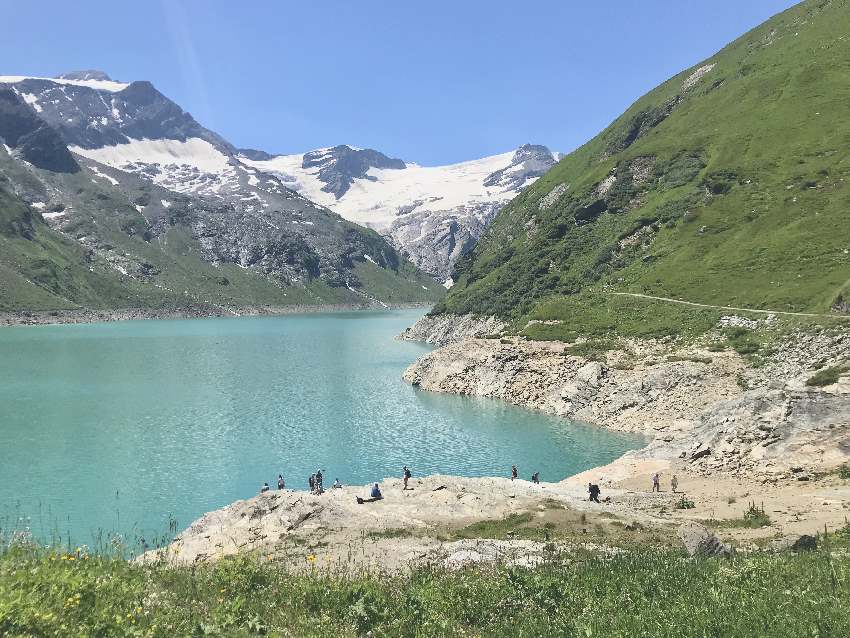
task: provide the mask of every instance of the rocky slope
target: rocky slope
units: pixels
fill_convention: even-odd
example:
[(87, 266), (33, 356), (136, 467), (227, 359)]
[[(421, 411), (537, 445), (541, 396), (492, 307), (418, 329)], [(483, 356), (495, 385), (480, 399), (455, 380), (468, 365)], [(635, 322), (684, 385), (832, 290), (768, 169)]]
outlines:
[[(7, 235), (0, 276), (4, 292), (0, 310), (28, 309), (190, 307), (201, 312), (238, 312), (239, 308), (301, 304), (375, 304), (434, 301), (441, 296), (440, 287), (413, 267), (376, 232), (353, 224), (286, 188), (277, 178), (241, 164), (228, 143), (209, 131), (146, 82), (117, 83), (97, 71), (51, 79), (0, 77), (0, 169), (5, 196), (27, 210), (36, 225), (26, 234)], [(39, 247), (18, 240), (31, 241), (36, 234), (43, 236)]]
[(439, 315), (426, 315), (398, 336), (400, 340), (417, 341), (439, 345), (445, 345), (468, 338), (481, 338), (496, 335), (505, 328), (505, 323), (495, 317), (483, 318), (470, 314), (464, 316), (445, 314)]
[(753, 368), (736, 352), (717, 352), (695, 345), (679, 351), (662, 342), (632, 341), (593, 359), (572, 355), (561, 343), (466, 338), (424, 355), (405, 372), (404, 380), (426, 390), (499, 398), (515, 404), (606, 427), (647, 434), (650, 444), (632, 456), (670, 461), (683, 459), (691, 472), (712, 475), (716, 473), (770, 479), (811, 476), (813, 472), (833, 469), (850, 460), (850, 378), (844, 376), (824, 388), (805, 384), (815, 370), (850, 361), (850, 339), (843, 329), (816, 335), (791, 334), (762, 368)]
[(386, 236), (418, 266), (449, 285), (454, 263), (472, 247), (501, 207), (554, 165), (560, 155), (543, 146), (526, 144), (513, 152), (447, 166), (426, 167), (392, 158), (372, 149), (360, 149), (342, 145), (301, 154), (274, 156), (254, 150), (241, 150), (239, 158), (243, 163), (274, 174), (289, 187), (326, 206), (348, 219), (375, 229)]

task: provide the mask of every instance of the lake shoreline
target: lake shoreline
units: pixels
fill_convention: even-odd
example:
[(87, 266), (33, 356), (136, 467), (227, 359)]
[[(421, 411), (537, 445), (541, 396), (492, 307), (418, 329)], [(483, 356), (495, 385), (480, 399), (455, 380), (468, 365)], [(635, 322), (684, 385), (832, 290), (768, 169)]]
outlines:
[(163, 309), (134, 308), (107, 310), (78, 309), (72, 310), (16, 311), (0, 311), (0, 328), (18, 326), (109, 323), (121, 321), (193, 319), (240, 317), (278, 316), (332, 312), (345, 312), (387, 310), (420, 309), (425, 310), (433, 307), (432, 303), (411, 302), (388, 304), (367, 303), (359, 304), (331, 304), (241, 307), (234, 309), (203, 306)]

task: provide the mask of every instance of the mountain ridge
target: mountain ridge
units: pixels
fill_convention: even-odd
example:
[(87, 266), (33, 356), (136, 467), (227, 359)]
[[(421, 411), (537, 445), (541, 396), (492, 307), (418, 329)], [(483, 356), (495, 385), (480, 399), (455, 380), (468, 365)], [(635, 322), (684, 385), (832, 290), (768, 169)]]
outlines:
[(338, 212), (348, 219), (374, 228), (391, 239), (396, 247), (406, 252), (413, 263), (448, 285), (454, 263), (472, 247), (497, 212), (503, 205), (555, 164), (560, 155), (541, 145), (526, 144), (511, 152), (442, 166), (421, 166), (412, 161), (390, 158), (379, 151), (342, 145), (292, 155), (271, 155), (251, 150), (238, 156), (244, 163), (275, 175), (289, 187)]
[[(191, 135), (200, 126), (186, 113), (172, 119), (178, 108), (146, 84), (132, 83), (116, 91), (63, 82), (107, 82), (101, 79), (51, 81), (26, 79), (0, 83), (0, 129), (13, 143), (0, 152), (0, 186), (11, 211), (23, 207), (30, 211), (29, 233), (4, 236), (0, 273), (3, 310), (198, 306), (216, 312), (225, 308), (323, 304), (383, 304), (437, 300), (440, 288), (412, 267), (377, 233), (356, 225), (286, 189), (277, 179), (240, 165), (213, 136), (189, 137), (180, 127), (186, 124)], [(68, 139), (82, 143), (82, 105), (98, 99), (104, 108), (112, 94), (123, 95), (113, 116), (85, 146), (64, 146)], [(42, 162), (46, 148), (20, 142), (35, 131), (53, 142), (54, 150), (71, 163), (65, 174)], [(98, 156), (103, 152), (149, 150), (151, 146), (167, 160), (163, 163), (138, 161), (125, 163)], [(141, 130), (131, 116), (142, 112), (148, 129), (158, 116), (165, 117), (159, 140), (133, 138), (126, 134)], [(45, 106), (57, 90), (69, 98), (54, 111)], [(122, 143), (97, 147), (92, 140), (127, 139)], [(200, 158), (178, 153), (187, 147), (201, 150)], [(25, 228), (20, 217), (6, 228)], [(50, 124), (58, 118), (66, 123), (63, 129)], [(216, 162), (217, 172), (203, 162)]]

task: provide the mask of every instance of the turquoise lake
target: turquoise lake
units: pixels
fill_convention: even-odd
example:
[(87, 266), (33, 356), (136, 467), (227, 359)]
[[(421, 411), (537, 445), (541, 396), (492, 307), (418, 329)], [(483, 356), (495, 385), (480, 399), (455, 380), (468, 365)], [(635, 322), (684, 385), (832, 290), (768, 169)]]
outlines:
[(264, 480), (274, 487), (278, 473), (283, 473), (288, 487), (306, 490), (308, 474), (322, 467), (327, 486), (338, 476), (344, 484), (363, 484), (399, 474), (406, 463), (416, 476), (439, 473), (473, 476), (507, 476), (515, 462), (523, 479), (539, 470), (543, 481), (553, 481), (611, 460), (642, 443), (642, 439), (575, 424), (493, 400), (432, 394), (409, 386), (400, 379), (404, 369), (431, 346), (394, 340), (394, 336), (421, 316), (422, 310), (309, 314), (272, 317), (133, 322), (2, 328), (0, 337), (0, 528), (29, 528), (38, 539), (49, 540), (57, 533), (76, 544), (93, 542), (99, 532), (122, 532), (131, 544), (139, 535), (149, 539), (168, 532), (170, 520), (180, 529), (205, 512), (256, 494)]

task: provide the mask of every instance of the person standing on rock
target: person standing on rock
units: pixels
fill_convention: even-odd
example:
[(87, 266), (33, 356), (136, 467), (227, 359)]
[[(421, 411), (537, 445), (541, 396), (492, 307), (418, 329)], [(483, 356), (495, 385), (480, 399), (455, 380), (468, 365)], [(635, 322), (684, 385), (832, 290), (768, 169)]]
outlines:
[(674, 493), (676, 493), (678, 486), (678, 479), (675, 473), (672, 477), (671, 482), (671, 486), (673, 494)]
[(588, 486), (589, 495), (589, 500), (594, 502), (599, 503), (599, 498), (600, 490), (599, 486), (595, 484), (589, 483)]
[(660, 483), (660, 475), (657, 471), (652, 478), (652, 492), (661, 492)]
[(410, 469), (405, 465), (403, 468), (403, 491), (408, 490), (408, 482), (412, 475)]
[(321, 494), (323, 491), (323, 487), (322, 485), (323, 481), (323, 477), (322, 470), (318, 469), (315, 475), (315, 490), (317, 494)]
[(285, 489), (285, 482), (282, 476), (282, 474), (279, 474), (277, 484), (278, 490), (281, 490)]
[(515, 480), (518, 476), (518, 472), (517, 467), (516, 465), (512, 465), (511, 476), (511, 481)]
[(312, 494), (315, 490), (315, 474), (311, 474), (308, 479), (308, 483), (310, 491)]
[(533, 484), (539, 484), (540, 482), (539, 476), (539, 472), (536, 472), (532, 475), (531, 479)]

